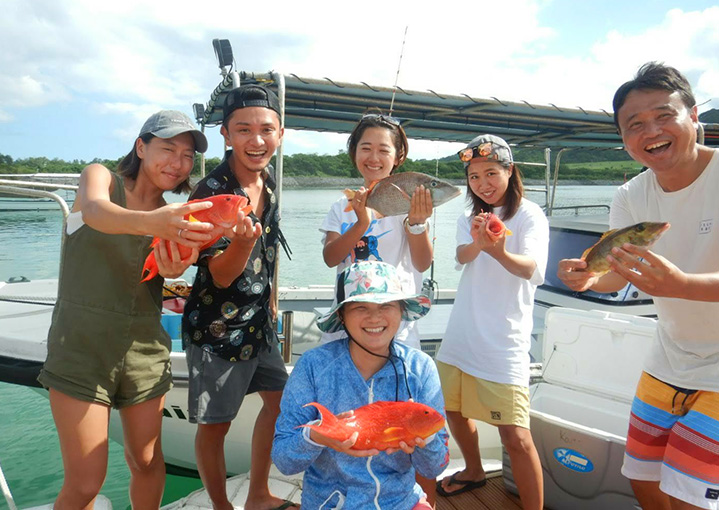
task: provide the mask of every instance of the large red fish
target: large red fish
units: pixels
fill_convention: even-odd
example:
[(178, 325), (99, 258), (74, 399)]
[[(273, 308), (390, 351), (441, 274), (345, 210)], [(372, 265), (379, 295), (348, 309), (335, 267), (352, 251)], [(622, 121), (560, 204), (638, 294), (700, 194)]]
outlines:
[(306, 405), (316, 407), (321, 415), (321, 423), (302, 425), (336, 440), (345, 441), (355, 432), (359, 433), (357, 440), (351, 449), (357, 450), (399, 448), (399, 441), (409, 443), (418, 437), (424, 439), (437, 432), (444, 426), (445, 420), (441, 414), (429, 406), (414, 402), (401, 402), (379, 401), (356, 409), (350, 417), (338, 418), (322, 405), (315, 402)]
[[(211, 223), (216, 226), (227, 228), (233, 227), (236, 223), (238, 211), (241, 209), (245, 214), (249, 214), (252, 209), (248, 204), (247, 198), (243, 196), (230, 194), (221, 194), (202, 199), (193, 200), (186, 203), (188, 204), (208, 201), (213, 203), (212, 207), (185, 216), (185, 220)], [(142, 275), (146, 275), (140, 282), (149, 281), (157, 275), (159, 271), (153, 250), (147, 257), (143, 266)], [(191, 253), (193, 249), (178, 243), (179, 253), (184, 261)], [(206, 242), (200, 247), (200, 251), (213, 245), (223, 235), (221, 234)], [(154, 237), (150, 248), (154, 248), (162, 240), (158, 237)], [(169, 241), (165, 241), (169, 253)]]

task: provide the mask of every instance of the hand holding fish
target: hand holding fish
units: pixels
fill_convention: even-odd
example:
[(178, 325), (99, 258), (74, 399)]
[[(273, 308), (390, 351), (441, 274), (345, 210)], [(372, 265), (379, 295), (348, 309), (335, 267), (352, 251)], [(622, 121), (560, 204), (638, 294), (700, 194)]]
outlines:
[(262, 226), (260, 222), (254, 223), (251, 217), (244, 211), (240, 209), (237, 214), (237, 221), (235, 225), (231, 227), (223, 228), (223, 235), (232, 241), (237, 240), (248, 243), (253, 245), (262, 234)]
[(348, 199), (348, 205), (356, 213), (359, 222), (369, 226), (371, 219), (371, 212), (367, 209), (366, 204), (369, 192), (370, 191), (362, 186), (358, 191), (345, 190), (344, 192)]
[(482, 212), (474, 217), (471, 224), (471, 234), (474, 241), (480, 250), (486, 252), (495, 257), (504, 251), (505, 241), (506, 235), (512, 234), (494, 214)]
[(414, 189), (415, 190), (411, 197), (411, 203), (408, 215), (408, 223), (411, 225), (419, 225), (425, 223), (430, 216), (432, 215), (433, 207), (432, 199), (430, 190), (425, 188), (423, 184)]
[(589, 289), (598, 282), (600, 276), (586, 270), (587, 264), (585, 260), (581, 259), (564, 259), (559, 261), (558, 265), (557, 276), (567, 287), (576, 292), (583, 292)]
[(158, 273), (165, 278), (178, 278), (186, 271), (188, 267), (196, 262), (200, 251), (196, 248), (192, 248), (189, 255), (183, 260), (178, 244), (174, 242), (168, 242), (166, 243), (159, 243), (154, 246), (153, 250), (158, 269)]
[(423, 448), (426, 446), (426, 441), (418, 437), (408, 443), (404, 441), (400, 441), (399, 448), (389, 448), (384, 452), (389, 455), (401, 451), (408, 454), (413, 454), (416, 447)]
[(637, 288), (654, 297), (692, 298), (684, 291), (687, 287), (687, 275), (676, 266), (665, 258), (652, 252), (647, 248), (626, 243), (620, 247), (613, 248), (607, 258), (612, 270), (619, 274)]
[(169, 204), (147, 213), (148, 227), (148, 233), (156, 237), (175, 242), (191, 248), (197, 248), (212, 238), (212, 231), (215, 227), (212, 223), (200, 221), (191, 221), (189, 216), (213, 207), (212, 201), (195, 201), (183, 204), (177, 203)]
[(356, 443), (359, 436), (359, 432), (355, 432), (347, 439), (343, 441), (326, 436), (315, 430), (310, 430), (310, 439), (317, 443), (353, 457), (367, 457), (377, 455), (379, 454), (379, 450), (375, 449), (363, 450), (352, 449)]

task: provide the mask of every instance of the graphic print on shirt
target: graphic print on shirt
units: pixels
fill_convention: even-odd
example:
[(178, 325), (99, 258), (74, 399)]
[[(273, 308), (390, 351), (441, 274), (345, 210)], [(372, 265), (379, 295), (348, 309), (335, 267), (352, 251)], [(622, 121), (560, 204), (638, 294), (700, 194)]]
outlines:
[[(379, 227), (378, 220), (372, 220), (368, 228), (365, 233), (345, 259), (350, 256), (352, 262), (366, 260), (371, 260), (382, 261), (378, 248), (379, 246), (379, 239), (393, 230), (390, 229), (376, 235), (370, 235), (375, 227)], [(343, 234), (353, 226), (355, 222), (341, 224), (341, 234)]]

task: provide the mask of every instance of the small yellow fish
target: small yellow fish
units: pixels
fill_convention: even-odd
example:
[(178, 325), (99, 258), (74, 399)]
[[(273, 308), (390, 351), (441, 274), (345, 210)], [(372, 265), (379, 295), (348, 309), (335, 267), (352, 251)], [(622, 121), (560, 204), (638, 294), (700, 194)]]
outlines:
[(670, 224), (665, 222), (641, 222), (634, 225), (619, 229), (610, 230), (604, 233), (598, 242), (584, 252), (581, 257), (587, 264), (585, 271), (591, 272), (599, 275), (603, 275), (611, 270), (610, 266), (606, 259), (611, 253), (612, 248), (621, 246), (626, 243), (642, 247), (648, 247), (658, 240), (665, 231), (669, 229)]

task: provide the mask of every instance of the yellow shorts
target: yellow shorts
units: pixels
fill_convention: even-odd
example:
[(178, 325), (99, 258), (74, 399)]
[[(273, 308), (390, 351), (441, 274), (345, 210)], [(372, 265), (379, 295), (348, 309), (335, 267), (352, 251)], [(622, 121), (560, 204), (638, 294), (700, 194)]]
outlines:
[(461, 412), (464, 417), (479, 420), (494, 425), (514, 425), (529, 429), (530, 425), (529, 410), (529, 389), (526, 387), (489, 381), (466, 374), (457, 367), (437, 361), (437, 365), (447, 411)]

